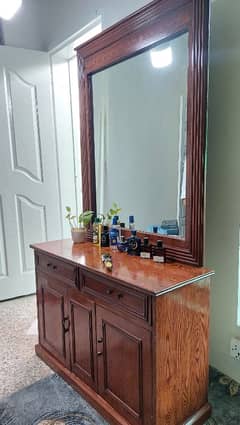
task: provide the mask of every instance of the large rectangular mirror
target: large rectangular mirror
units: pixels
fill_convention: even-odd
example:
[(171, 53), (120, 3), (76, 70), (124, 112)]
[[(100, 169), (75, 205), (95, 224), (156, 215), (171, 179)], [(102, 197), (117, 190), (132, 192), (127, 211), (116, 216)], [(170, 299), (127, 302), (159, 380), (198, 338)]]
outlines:
[(121, 219), (127, 223), (129, 215), (134, 215), (140, 238), (147, 232), (152, 243), (161, 237), (167, 249), (167, 257), (173, 259), (201, 266), (203, 259), (204, 199), (204, 170), (207, 84), (208, 20), (209, 0), (156, 0), (78, 48), (80, 91), (81, 139), (83, 190), (83, 209), (91, 209), (99, 213), (105, 212), (116, 201), (122, 209)]
[(93, 93), (94, 139), (97, 211), (103, 213), (116, 201), (122, 209), (121, 220), (128, 224), (128, 215), (134, 215), (137, 229), (147, 232), (156, 232), (185, 238), (186, 167), (187, 92), (188, 72), (188, 33), (184, 33), (169, 41), (160, 43), (138, 55), (121, 62), (93, 75), (92, 81)]

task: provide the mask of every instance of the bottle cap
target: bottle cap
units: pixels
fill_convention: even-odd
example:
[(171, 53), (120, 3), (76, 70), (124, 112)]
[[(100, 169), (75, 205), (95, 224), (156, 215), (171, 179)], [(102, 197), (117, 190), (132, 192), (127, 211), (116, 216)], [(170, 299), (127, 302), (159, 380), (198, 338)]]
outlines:
[(116, 218), (117, 222), (119, 221), (119, 216), (117, 215), (113, 216)]
[(157, 240), (157, 246), (158, 248), (162, 248), (163, 247), (163, 243), (162, 240)]
[(103, 226), (103, 231), (108, 231), (108, 226), (106, 225)]
[(118, 222), (117, 217), (118, 216), (114, 216), (112, 220), (112, 225), (117, 225), (117, 220)]
[(123, 223), (120, 223), (120, 227), (123, 228), (125, 228), (125, 223), (121, 222)]
[(148, 237), (144, 237), (143, 242), (144, 246), (147, 246), (149, 242), (149, 238)]
[(129, 217), (129, 223), (132, 223), (130, 224), (134, 223), (134, 217), (135, 216), (131, 215)]
[(158, 226), (153, 226), (153, 232), (156, 233), (158, 232)]
[(136, 236), (136, 230), (132, 230), (131, 232), (132, 236)]

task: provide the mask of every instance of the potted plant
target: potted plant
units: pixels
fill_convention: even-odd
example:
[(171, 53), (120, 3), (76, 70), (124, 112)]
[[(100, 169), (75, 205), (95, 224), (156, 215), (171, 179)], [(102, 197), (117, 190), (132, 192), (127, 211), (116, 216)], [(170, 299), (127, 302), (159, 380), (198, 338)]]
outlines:
[(113, 216), (118, 215), (121, 211), (122, 210), (115, 202), (111, 205), (113, 206), (104, 214), (100, 214), (99, 217), (100, 218), (102, 223), (108, 225), (109, 225)]
[(75, 243), (80, 243), (84, 242), (86, 235), (87, 228), (93, 217), (94, 213), (93, 211), (85, 211), (81, 213), (78, 217), (72, 214), (71, 208), (68, 205), (66, 208), (67, 213), (66, 218), (68, 221), (71, 229), (72, 241)]

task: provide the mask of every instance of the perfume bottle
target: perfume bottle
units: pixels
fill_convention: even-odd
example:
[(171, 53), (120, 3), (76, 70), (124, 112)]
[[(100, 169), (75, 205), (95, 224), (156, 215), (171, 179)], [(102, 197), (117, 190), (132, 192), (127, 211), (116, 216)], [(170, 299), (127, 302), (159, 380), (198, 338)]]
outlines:
[(104, 225), (102, 228), (101, 237), (101, 246), (104, 247), (109, 247), (109, 231), (108, 226)]
[(119, 228), (117, 216), (114, 216), (113, 218), (111, 227), (109, 236), (110, 238), (110, 247), (115, 250), (117, 250), (117, 244), (119, 236)]
[(131, 232), (131, 236), (129, 237), (127, 241), (128, 241), (128, 249), (127, 251), (129, 255), (134, 255), (138, 256), (140, 255), (141, 243), (141, 239), (136, 236), (136, 230), (132, 230)]
[(141, 249), (140, 256), (142, 258), (148, 259), (152, 258), (152, 246), (153, 245), (149, 244), (149, 239), (148, 237), (144, 237), (143, 242), (141, 245)]
[(135, 226), (134, 217), (135, 216), (131, 215), (129, 217), (129, 229), (131, 230), (135, 230)]
[(120, 236), (117, 246), (118, 250), (121, 252), (127, 252), (128, 250), (128, 242), (125, 237), (126, 236)]
[(160, 263), (165, 263), (166, 261), (166, 257), (165, 248), (163, 247), (163, 243), (161, 240), (157, 240), (157, 244), (153, 246), (152, 247), (152, 255), (153, 261)]
[(93, 242), (94, 244), (98, 244), (99, 242), (99, 229), (100, 219), (98, 218), (96, 218), (93, 224)]

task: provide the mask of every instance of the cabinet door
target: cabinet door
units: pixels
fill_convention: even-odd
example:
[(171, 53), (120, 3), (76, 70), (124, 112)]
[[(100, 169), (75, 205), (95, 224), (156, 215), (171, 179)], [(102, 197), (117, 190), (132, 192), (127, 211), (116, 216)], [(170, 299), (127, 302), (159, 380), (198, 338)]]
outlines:
[(84, 296), (76, 289), (68, 289), (68, 307), (70, 322), (70, 335), (71, 357), (71, 370), (86, 383), (96, 389), (96, 343), (95, 320), (95, 304)]
[(50, 277), (46, 274), (40, 273), (38, 271), (37, 278), (37, 288), (38, 308), (39, 332), (40, 344), (45, 348), (61, 362), (66, 366), (69, 362), (69, 353), (66, 334), (68, 332), (69, 328), (68, 318), (66, 317), (65, 298), (67, 286), (61, 281), (55, 278)]
[(129, 322), (129, 320), (116, 315), (101, 307), (96, 306), (97, 322), (98, 368), (99, 391), (100, 395), (104, 398), (123, 416), (132, 424), (140, 424), (149, 425), (153, 423), (152, 418), (152, 369), (151, 346), (151, 332)]

